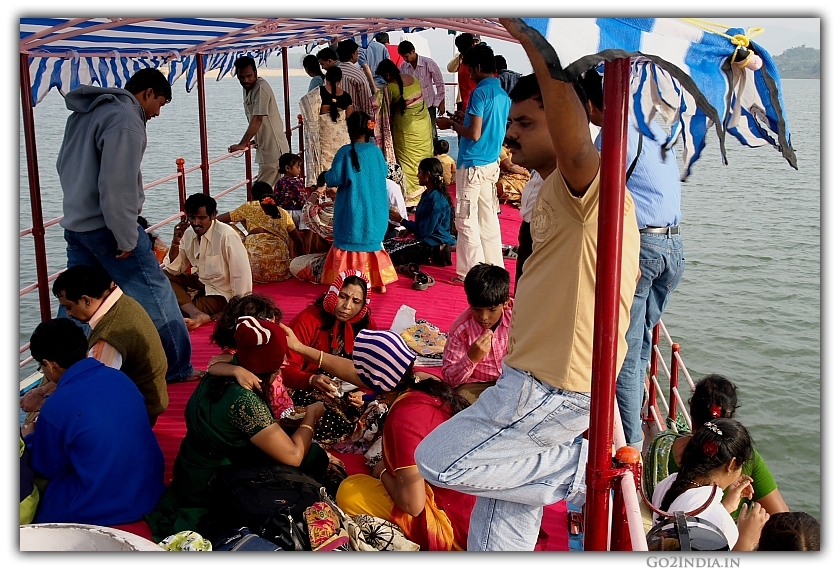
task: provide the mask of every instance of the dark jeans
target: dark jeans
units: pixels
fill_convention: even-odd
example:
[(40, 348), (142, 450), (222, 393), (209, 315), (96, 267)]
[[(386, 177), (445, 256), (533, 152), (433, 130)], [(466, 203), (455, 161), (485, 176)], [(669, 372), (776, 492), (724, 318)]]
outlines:
[(518, 237), (519, 244), (516, 264), (515, 285), (515, 290), (519, 280), (523, 272), (523, 267), (525, 262), (532, 252), (533, 243), (530, 231), (530, 223), (523, 221), (521, 224)]
[[(85, 232), (76, 232), (65, 230), (64, 235), (67, 245), (67, 266), (86, 265), (99, 267), (105, 270), (117, 285), (128, 295), (140, 303), (152, 319), (159, 333), (168, 363), (166, 381), (180, 381), (193, 373), (191, 361), (191, 342), (175, 295), (152, 250), (151, 242), (143, 229), (138, 225), (138, 240), (136, 248), (130, 256), (124, 259), (117, 259), (117, 244), (112, 232), (106, 228)], [(57, 317), (67, 317), (66, 311), (61, 306)]]
[(437, 140), (438, 136), (435, 118), (437, 117), (437, 108), (431, 105), (428, 109), (430, 114), (432, 127), (432, 132), (433, 140)]

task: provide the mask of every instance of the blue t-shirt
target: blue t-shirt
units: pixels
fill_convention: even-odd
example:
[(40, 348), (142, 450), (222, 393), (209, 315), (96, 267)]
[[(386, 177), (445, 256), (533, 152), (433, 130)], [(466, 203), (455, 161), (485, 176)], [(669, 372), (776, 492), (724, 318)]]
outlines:
[(358, 63), (360, 67), (365, 64), (368, 65), (374, 77), (374, 80), (378, 87), (386, 83), (383, 77), (376, 74), (377, 66), (385, 59), (390, 59), (390, 55), (386, 46), (374, 40), (369, 43), (367, 48), (363, 49), (359, 48), (359, 56)]
[(24, 439), (30, 450), (32, 467), (36, 472), (50, 481), (40, 502), (34, 523), (68, 522), (108, 526), (139, 521), (144, 514), (153, 510), (164, 491), (164, 457), (150, 425), (143, 397), (135, 385), (123, 372), (107, 367), (95, 359), (88, 357), (72, 365), (65, 371), (53, 393), (42, 406), (35, 431)]
[[(361, 252), (374, 252), (382, 249), (382, 240), (387, 230), (389, 213), (388, 192), (386, 182), (388, 171), (387, 165), (381, 151), (373, 142), (344, 145), (337, 151), (330, 168), (326, 174), (326, 185), (338, 187), (334, 204), (334, 224), (333, 237), (335, 246), (346, 251)], [(354, 145), (359, 161), (360, 171), (356, 171), (352, 166), (351, 149)]]
[[(634, 199), (638, 228), (677, 226), (681, 219), (681, 187), (679, 166), (673, 148), (667, 151), (663, 159), (661, 146), (667, 139), (667, 135), (658, 124), (652, 122), (649, 126), (656, 139), (642, 136), (642, 150), (638, 157), (635, 168), (627, 182), (627, 188)], [(639, 131), (631, 119), (628, 123), (628, 132), (627, 169), (638, 156)], [(601, 150), (601, 133), (595, 140), (596, 149)]]
[(502, 88), (498, 78), (485, 78), (480, 81), (470, 96), (464, 122), (465, 127), (470, 124), (470, 116), (477, 116), (482, 118), (482, 131), (478, 141), (472, 141), (463, 136), (459, 142), (457, 168), (488, 165), (499, 160), (502, 145), (507, 127), (507, 123), (511, 102), (510, 98)]

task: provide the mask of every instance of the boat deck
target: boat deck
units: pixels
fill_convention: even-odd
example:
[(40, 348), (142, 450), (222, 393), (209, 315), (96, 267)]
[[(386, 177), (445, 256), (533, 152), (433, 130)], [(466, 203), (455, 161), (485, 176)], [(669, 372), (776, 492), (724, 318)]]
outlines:
[[(416, 310), (416, 317), (428, 321), (447, 332), (452, 322), (468, 305), (463, 288), (446, 283), (456, 275), (454, 265), (449, 267), (423, 266), (423, 270), (436, 280), (436, 284), (424, 291), (413, 290), (409, 277), (401, 275), (398, 281), (388, 285), (386, 294), (372, 293), (370, 309), (380, 328), (388, 328), (401, 305), (407, 305)], [(197, 383), (169, 384), (170, 403), (166, 411), (158, 418), (154, 430), (163, 451), (166, 462), (164, 478), (167, 485), (171, 481), (173, 464), (186, 430), (184, 416), (185, 406)], [(317, 285), (292, 278), (281, 283), (254, 284), (254, 292), (271, 297), (281, 309), (283, 314), (282, 322), (288, 324), (291, 319), (327, 289), (327, 285)], [(562, 502), (546, 508), (541, 536), (536, 550), (569, 550), (569, 540), (566, 521), (566, 505)], [(193, 366), (197, 369), (206, 370), (208, 361), (220, 351), (209, 339), (213, 328), (210, 324), (191, 332)], [(520, 222), (519, 210), (508, 205), (502, 205), (500, 219), (503, 244), (517, 245)], [(344, 461), (349, 474), (367, 472), (362, 455), (335, 454)], [(122, 527), (142, 535), (148, 532), (144, 523)], [(512, 290), (516, 259), (505, 259), (506, 268), (511, 272)], [(429, 368), (430, 373), (439, 373), (439, 369)]]

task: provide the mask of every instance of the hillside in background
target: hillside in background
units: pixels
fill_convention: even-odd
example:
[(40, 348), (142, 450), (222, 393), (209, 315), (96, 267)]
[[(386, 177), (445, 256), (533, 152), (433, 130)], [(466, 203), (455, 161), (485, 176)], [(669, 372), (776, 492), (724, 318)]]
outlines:
[(782, 78), (795, 79), (820, 79), (820, 50), (803, 46), (786, 49), (781, 55), (774, 55), (773, 59), (778, 68)]

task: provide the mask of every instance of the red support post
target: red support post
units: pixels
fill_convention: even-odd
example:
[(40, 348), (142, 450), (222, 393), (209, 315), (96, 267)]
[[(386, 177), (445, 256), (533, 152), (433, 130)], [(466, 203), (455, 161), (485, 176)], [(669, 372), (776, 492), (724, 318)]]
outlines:
[(652, 328), (652, 336), (650, 360), (650, 371), (648, 383), (648, 406), (644, 417), (645, 421), (654, 421), (654, 414), (650, 407), (657, 408), (657, 403), (656, 396), (659, 361), (655, 350), (659, 343), (661, 328), (659, 322)]
[(200, 150), (202, 181), (202, 188), (205, 195), (210, 195), (210, 172), (208, 144), (208, 136), (206, 116), (205, 77), (205, 63), (203, 54), (197, 54), (197, 77), (198, 97), (199, 119), (200, 141)]
[(594, 321), (595, 325), (592, 362), (592, 379), (585, 515), (587, 529), (584, 540), (584, 549), (588, 551), (606, 551), (608, 546), (609, 504), (612, 478), (608, 474), (611, 468), (614, 420), (614, 408), (617, 355), (619, 302), (627, 140), (627, 117), (629, 101), (629, 59), (625, 58), (605, 63), (604, 108), (604, 126), (602, 132), (602, 160), (601, 164)]
[(35, 132), (34, 117), (28, 54), (20, 53), (20, 83), (24, 132), (32, 221), (32, 233), (34, 240), (36, 268), (40, 310), (42, 322), (51, 319), (52, 315), (50, 302), (49, 279), (41, 196)]
[(251, 147), (249, 143), (245, 150), (245, 169), (247, 182), (246, 184), (247, 200), (250, 201), (252, 200), (252, 186), (253, 182), (252, 177), (251, 150)]
[(181, 222), (186, 220), (185, 210), (184, 212), (186, 197), (186, 188), (185, 167), (184, 169), (185, 162), (185, 158), (176, 158), (176, 169), (179, 175), (178, 179), (179, 199), (179, 207), (180, 211), (185, 213), (181, 217)]
[(621, 484), (621, 475), (617, 475), (612, 481), (613, 499), (610, 540), (610, 551), (632, 551), (632, 542), (630, 536), (627, 512)]
[(290, 83), (289, 76), (288, 53), (288, 47), (282, 47), (283, 74), (284, 92), (284, 108), (285, 114), (286, 136), (288, 144), (291, 148), (290, 101)]
[(677, 411), (677, 395), (679, 380), (679, 365), (677, 357), (680, 351), (680, 345), (677, 343), (672, 344), (671, 365), (670, 391), (669, 400), (669, 407), (668, 416), (672, 421), (676, 421)]

